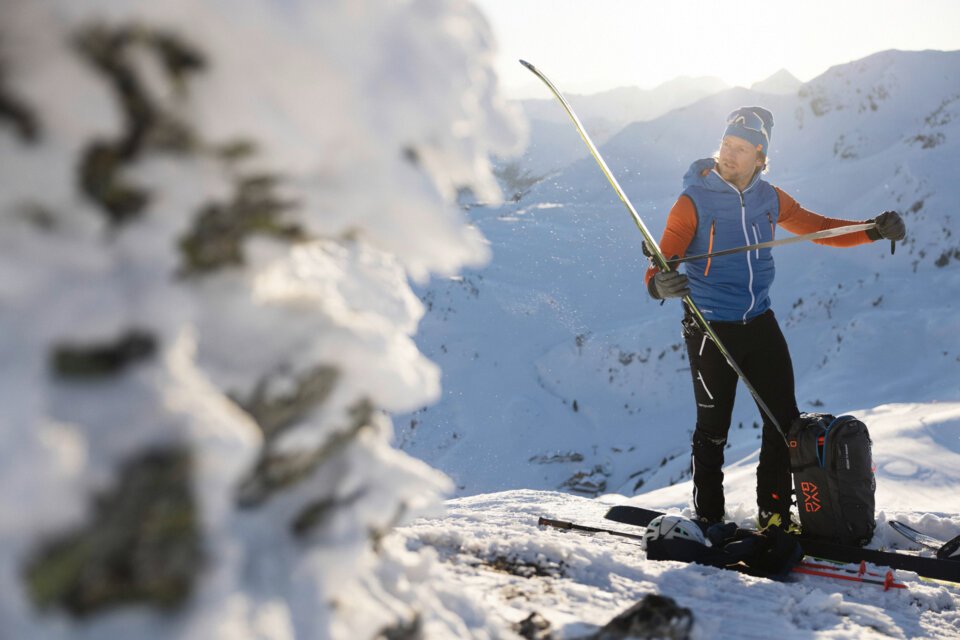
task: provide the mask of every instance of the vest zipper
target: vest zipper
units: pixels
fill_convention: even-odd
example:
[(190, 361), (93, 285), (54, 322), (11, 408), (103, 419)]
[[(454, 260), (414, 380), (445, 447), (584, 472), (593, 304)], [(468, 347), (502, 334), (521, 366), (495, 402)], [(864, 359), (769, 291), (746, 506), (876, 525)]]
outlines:
[[(711, 224), (708, 249), (708, 253), (713, 253), (713, 248), (715, 229), (715, 219)], [(706, 266), (704, 272), (704, 276), (708, 275), (710, 269), (712, 258), (708, 258)]]
[[(753, 288), (754, 275), (750, 253), (747, 252), (746, 257), (749, 276), (748, 286), (748, 290), (750, 294), (751, 301), (749, 306), (743, 316), (743, 322), (746, 322), (747, 317), (754, 307), (756, 302), (755, 294)], [(738, 191), (741, 208), (741, 216), (742, 228), (746, 244), (750, 244), (750, 239), (746, 221), (746, 217), (745, 202), (743, 193)]]
[[(741, 207), (741, 224), (746, 244), (750, 244), (750, 239), (746, 224), (744, 192), (750, 190), (759, 180), (758, 174), (755, 174), (751, 182), (743, 192), (742, 192), (734, 185), (723, 178), (714, 167), (713, 171), (722, 181), (733, 189), (738, 195)], [(754, 307), (756, 303), (756, 298), (753, 289), (753, 283), (754, 277), (750, 255), (750, 252), (746, 252), (746, 257), (749, 276), (748, 289), (751, 299), (750, 304), (743, 316), (742, 321), (746, 323), (748, 314)]]

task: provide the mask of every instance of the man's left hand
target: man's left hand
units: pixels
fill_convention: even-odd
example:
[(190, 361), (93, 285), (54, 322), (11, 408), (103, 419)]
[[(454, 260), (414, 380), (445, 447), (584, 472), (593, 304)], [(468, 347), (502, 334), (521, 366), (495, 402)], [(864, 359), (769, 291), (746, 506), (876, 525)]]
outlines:
[(896, 211), (886, 211), (877, 216), (874, 220), (876, 227), (875, 229), (880, 238), (892, 240), (896, 241), (901, 240), (905, 237), (905, 224), (901, 216)]

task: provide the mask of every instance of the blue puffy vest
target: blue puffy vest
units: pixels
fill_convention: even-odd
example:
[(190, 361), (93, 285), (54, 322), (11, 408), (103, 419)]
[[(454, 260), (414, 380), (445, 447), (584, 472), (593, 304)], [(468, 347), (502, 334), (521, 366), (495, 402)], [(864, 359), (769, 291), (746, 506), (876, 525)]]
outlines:
[[(757, 174), (742, 193), (714, 170), (715, 160), (709, 158), (694, 162), (684, 177), (684, 195), (690, 198), (694, 205), (697, 217), (697, 228), (686, 254), (695, 255), (773, 240), (779, 215), (779, 200), (776, 190)], [(774, 262), (770, 248), (685, 263), (685, 272), (689, 280), (692, 298), (708, 321), (744, 322), (764, 312), (770, 307), (769, 290), (775, 275)]]

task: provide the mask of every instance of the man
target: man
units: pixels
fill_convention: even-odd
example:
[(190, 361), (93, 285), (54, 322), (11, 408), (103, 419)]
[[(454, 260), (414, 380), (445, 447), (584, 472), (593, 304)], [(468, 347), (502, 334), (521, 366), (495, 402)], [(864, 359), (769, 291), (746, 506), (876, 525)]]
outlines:
[[(684, 190), (672, 208), (659, 246), (665, 256), (697, 255), (772, 240), (777, 225), (795, 234), (805, 234), (857, 223), (847, 220), (828, 218), (802, 208), (792, 197), (761, 179), (766, 163), (773, 121), (772, 113), (761, 107), (741, 107), (730, 114), (716, 157), (695, 161), (683, 179)], [(794, 377), (789, 349), (770, 307), (769, 290), (774, 278), (774, 263), (770, 248), (686, 262), (684, 272), (662, 272), (651, 266), (646, 275), (649, 294), (656, 299), (690, 296), (782, 428), (786, 429), (799, 414), (795, 398)], [(693, 498), (697, 516), (706, 523), (721, 522), (725, 512), (722, 469), (738, 376), (687, 311), (682, 325), (689, 358), (697, 407), (697, 422), (692, 441)], [(789, 523), (791, 480), (786, 442), (765, 414), (757, 475), (758, 525), (785, 526)], [(897, 212), (887, 211), (874, 218), (875, 229), (815, 241), (828, 246), (849, 247), (881, 239), (902, 240), (905, 235), (905, 225)]]

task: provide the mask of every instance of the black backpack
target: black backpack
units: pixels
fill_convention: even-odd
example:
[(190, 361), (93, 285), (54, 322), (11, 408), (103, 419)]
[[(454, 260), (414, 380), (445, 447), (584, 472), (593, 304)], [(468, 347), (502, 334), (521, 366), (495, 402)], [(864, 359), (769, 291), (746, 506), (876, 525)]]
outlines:
[(876, 484), (872, 461), (872, 442), (865, 424), (853, 417), (814, 413), (800, 415), (791, 425), (788, 434), (788, 443), (793, 480), (803, 537), (861, 546), (871, 541), (876, 525), (874, 510)]

